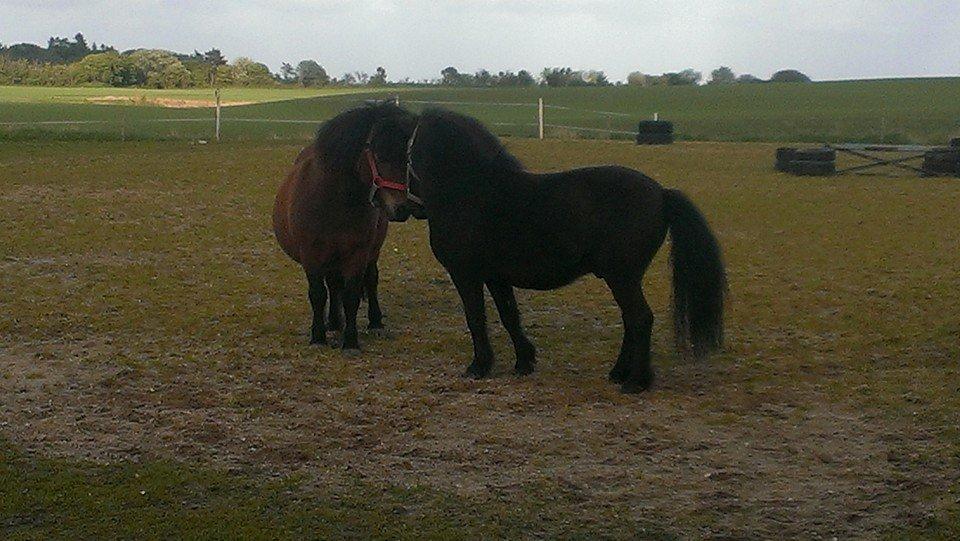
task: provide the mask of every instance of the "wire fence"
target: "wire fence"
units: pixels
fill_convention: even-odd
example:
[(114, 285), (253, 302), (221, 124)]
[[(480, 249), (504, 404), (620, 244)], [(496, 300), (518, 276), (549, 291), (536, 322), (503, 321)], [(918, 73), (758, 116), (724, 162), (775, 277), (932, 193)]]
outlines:
[[(190, 139), (211, 140), (217, 138), (217, 115), (214, 109), (180, 109), (123, 105), (85, 105), (65, 108), (89, 118), (49, 118), (58, 113), (57, 108), (48, 108), (47, 118), (7, 120), (0, 118), (0, 138), (43, 138), (142, 139)], [(478, 118), (499, 135), (526, 137), (539, 137), (542, 125), (544, 137), (630, 138), (635, 134), (635, 116), (619, 112), (585, 109), (553, 104), (543, 104), (542, 114), (538, 102), (456, 101), (451, 100), (399, 99), (403, 105), (416, 111), (431, 107), (441, 107), (456, 110)], [(396, 97), (361, 95), (342, 95), (286, 102), (270, 102), (250, 105), (221, 107), (219, 117), (219, 138), (227, 140), (287, 139), (307, 140), (313, 137), (318, 126), (342, 111), (374, 99), (397, 99)]]
[[(658, 111), (635, 100), (612, 100), (607, 105), (615, 110), (590, 106), (590, 102), (573, 103), (542, 103), (510, 99), (483, 101), (488, 95), (477, 92), (475, 101), (446, 99), (442, 96), (399, 95), (400, 103), (416, 112), (432, 106), (452, 109), (477, 118), (498, 135), (531, 138), (539, 137), (541, 130), (545, 138), (634, 139), (639, 120), (660, 117), (674, 122), (676, 139), (683, 140), (836, 143), (850, 142), (941, 145), (960, 134), (960, 121), (954, 117), (940, 119), (906, 110), (900, 114), (867, 109), (813, 114), (801, 109), (740, 108), (705, 105)], [(212, 108), (182, 109), (134, 105), (48, 104), (42, 107), (0, 108), (0, 140), (25, 139), (73, 139), (140, 140), (146, 139), (211, 140), (216, 138), (216, 114)], [(396, 99), (395, 95), (380, 92), (375, 94), (351, 94), (221, 107), (220, 134), (222, 140), (310, 140), (320, 124), (344, 110), (374, 99)]]

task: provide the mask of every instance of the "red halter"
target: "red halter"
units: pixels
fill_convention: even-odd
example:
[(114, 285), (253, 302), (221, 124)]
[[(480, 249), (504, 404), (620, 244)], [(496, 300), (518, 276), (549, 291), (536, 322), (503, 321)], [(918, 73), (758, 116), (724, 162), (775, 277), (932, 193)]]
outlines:
[(410, 155), (415, 138), (419, 129), (419, 122), (414, 130), (412, 135), (407, 144), (407, 164), (405, 179), (406, 182), (388, 179), (382, 176), (379, 171), (375, 154), (369, 146), (373, 136), (373, 132), (368, 136), (366, 146), (363, 151), (366, 156), (372, 179), (372, 183), (370, 187), (369, 200), (373, 206), (377, 190), (382, 189), (387, 189), (404, 192), (407, 198), (417, 204), (423, 206), (424, 204), (422, 199), (410, 192), (410, 180), (411, 176), (419, 180), (410, 163)]
[(372, 150), (368, 148), (363, 151), (367, 154), (366, 155), (373, 182), (373, 186), (376, 188), (382, 188), (406, 192), (408, 188), (406, 184), (398, 181), (387, 179), (380, 174), (374, 154)]

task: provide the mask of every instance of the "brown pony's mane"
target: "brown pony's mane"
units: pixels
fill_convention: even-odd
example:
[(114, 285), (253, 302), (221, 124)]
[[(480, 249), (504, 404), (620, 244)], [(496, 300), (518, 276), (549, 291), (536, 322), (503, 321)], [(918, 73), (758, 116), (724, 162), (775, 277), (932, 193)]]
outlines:
[(318, 160), (326, 170), (340, 174), (354, 176), (357, 161), (375, 124), (382, 120), (398, 120), (414, 116), (391, 101), (372, 103), (348, 110), (323, 123), (319, 128), (314, 142), (314, 146)]

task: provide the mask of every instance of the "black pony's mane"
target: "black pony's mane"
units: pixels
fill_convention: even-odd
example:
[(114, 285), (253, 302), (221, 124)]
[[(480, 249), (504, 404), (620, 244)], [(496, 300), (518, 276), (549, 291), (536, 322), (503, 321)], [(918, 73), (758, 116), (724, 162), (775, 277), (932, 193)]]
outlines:
[(445, 109), (431, 108), (424, 111), (419, 118), (425, 132), (429, 132), (429, 137), (423, 137), (428, 141), (426, 150), (440, 157), (437, 164), (464, 171), (477, 171), (493, 169), (516, 171), (523, 171), (524, 167), (520, 160), (510, 153), (497, 137), (477, 119)]
[(375, 123), (380, 120), (408, 116), (412, 114), (390, 101), (362, 105), (348, 110), (323, 123), (318, 130), (314, 143), (316, 154), (320, 163), (327, 170), (345, 174), (352, 174), (360, 154)]

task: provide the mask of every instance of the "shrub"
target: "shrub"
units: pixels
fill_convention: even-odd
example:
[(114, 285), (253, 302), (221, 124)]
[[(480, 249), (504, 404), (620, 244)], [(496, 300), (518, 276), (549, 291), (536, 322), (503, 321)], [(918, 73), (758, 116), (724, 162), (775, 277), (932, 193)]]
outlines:
[(812, 82), (811, 78), (797, 70), (788, 69), (790, 70), (782, 70), (777, 72), (770, 77), (770, 82), (789, 83), (807, 83)]
[(69, 66), (68, 71), (74, 84), (102, 84), (117, 87), (136, 85), (138, 77), (137, 70), (130, 58), (122, 56), (115, 52), (107, 52), (88, 55), (78, 62)]
[(138, 50), (128, 56), (137, 70), (137, 84), (152, 88), (181, 88), (189, 86), (193, 79), (190, 73), (180, 60), (167, 51), (157, 50)]

